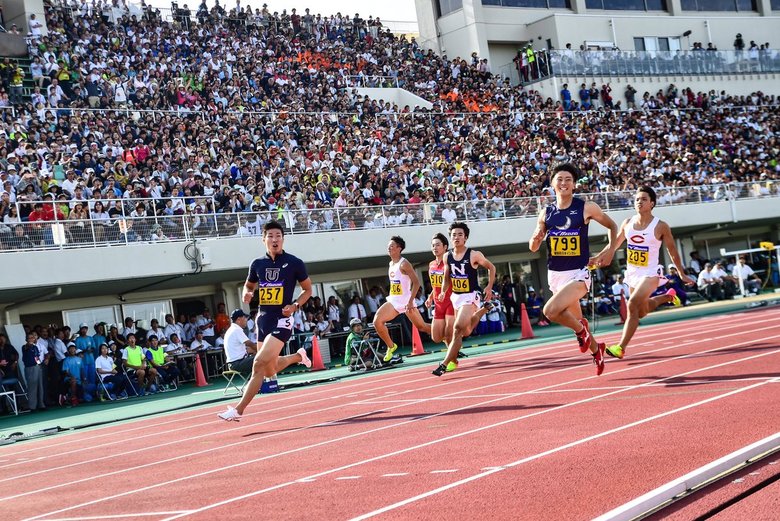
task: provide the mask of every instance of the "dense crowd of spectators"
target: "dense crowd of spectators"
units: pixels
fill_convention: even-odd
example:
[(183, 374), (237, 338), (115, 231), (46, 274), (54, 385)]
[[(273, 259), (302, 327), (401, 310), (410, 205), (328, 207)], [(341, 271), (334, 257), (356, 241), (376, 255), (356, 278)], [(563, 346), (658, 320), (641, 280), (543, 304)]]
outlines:
[[(185, 226), (209, 234), (216, 226), (229, 233), (254, 233), (266, 218), (283, 219), (290, 228), (310, 231), (516, 215), (536, 210), (521, 202), (507, 203), (502, 200), (549, 194), (548, 167), (556, 161), (573, 161), (581, 166), (580, 192), (616, 192), (649, 183), (658, 189), (660, 200), (687, 197), (684, 186), (754, 182), (756, 195), (775, 192), (775, 185), (762, 182), (777, 179), (780, 123), (774, 95), (738, 96), (670, 87), (636, 96), (631, 111), (614, 111), (591, 95), (588, 111), (564, 111), (564, 103), (512, 85), (491, 73), (486, 61), (474, 54), (468, 59), (441, 57), (389, 32), (376, 18), (303, 14), (201, 6), (195, 17), (167, 16), (144, 6), (131, 10), (116, 1), (105, 9), (87, 2), (45, 8), (48, 36), (34, 35), (31, 73), (36, 86), (31, 100), (3, 111), (0, 134), (0, 244), (3, 248), (52, 243), (51, 233), (34, 223), (63, 220), (68, 242), (177, 238)], [(399, 107), (357, 95), (351, 87), (362, 79), (384, 78), (433, 102), (433, 109)], [(716, 198), (718, 189), (709, 186), (704, 196)], [(393, 205), (380, 214), (374, 206)]]

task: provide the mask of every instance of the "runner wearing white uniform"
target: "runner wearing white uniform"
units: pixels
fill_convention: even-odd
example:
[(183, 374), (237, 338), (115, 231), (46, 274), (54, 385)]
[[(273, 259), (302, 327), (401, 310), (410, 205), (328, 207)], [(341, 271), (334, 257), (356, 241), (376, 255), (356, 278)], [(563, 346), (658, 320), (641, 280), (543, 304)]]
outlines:
[(615, 246), (615, 250), (622, 244), (623, 240), (627, 240), (627, 263), (626, 280), (630, 289), (630, 297), (627, 304), (627, 316), (619, 343), (606, 348), (606, 353), (617, 358), (623, 358), (626, 349), (638, 326), (639, 320), (662, 304), (673, 302), (676, 306), (682, 305), (673, 288), (665, 293), (651, 298), (651, 294), (666, 283), (663, 267), (660, 263), (659, 255), (662, 243), (666, 248), (671, 258), (685, 282), (693, 285), (696, 281), (684, 273), (684, 267), (674, 242), (674, 238), (668, 224), (653, 216), (652, 212), (656, 202), (656, 194), (652, 188), (645, 186), (638, 189), (635, 198), (636, 215), (625, 220), (621, 225)]
[(406, 314), (410, 321), (422, 332), (430, 335), (431, 329), (430, 324), (426, 323), (414, 303), (414, 298), (420, 288), (420, 282), (412, 266), (401, 254), (405, 247), (405, 242), (400, 236), (392, 236), (389, 242), (387, 250), (391, 260), (388, 269), (390, 288), (386, 301), (377, 311), (373, 321), (374, 326), (378, 335), (386, 345), (387, 350), (383, 360), (388, 363), (392, 358), (394, 352), (398, 349), (398, 345), (394, 343), (385, 324), (401, 314)]

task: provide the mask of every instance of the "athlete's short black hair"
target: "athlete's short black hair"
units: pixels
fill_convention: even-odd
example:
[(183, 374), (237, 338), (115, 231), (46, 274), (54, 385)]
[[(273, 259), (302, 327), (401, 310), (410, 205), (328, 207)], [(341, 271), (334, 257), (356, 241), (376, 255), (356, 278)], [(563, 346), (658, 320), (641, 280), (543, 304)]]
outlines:
[(448, 248), (449, 244), (449, 242), (447, 238), (444, 234), (440, 233), (436, 233), (432, 238), (432, 242), (434, 240), (439, 240), (445, 248)]
[(281, 232), (284, 237), (284, 227), (278, 222), (273, 220), (268, 222), (263, 225), (263, 237), (265, 237), (268, 231), (273, 230), (277, 230), (281, 231)]
[(553, 169), (553, 177), (560, 172), (566, 172), (570, 173), (573, 177), (575, 181), (582, 177), (582, 172), (577, 166), (570, 162), (566, 162), (557, 164)]
[(655, 206), (657, 197), (655, 192), (654, 189), (649, 186), (645, 185), (644, 185), (639, 188), (638, 188), (637, 192), (639, 192), (646, 193), (650, 199), (653, 203)]
[(466, 238), (468, 238), (470, 233), (469, 227), (465, 223), (455, 221), (457, 222), (450, 223), (452, 224), (449, 226), (449, 230), (450, 234), (454, 229), (462, 229)]
[(404, 239), (399, 236), (392, 236), (390, 240), (394, 242), (400, 247), (402, 251), (405, 249), (406, 244), (404, 240)]

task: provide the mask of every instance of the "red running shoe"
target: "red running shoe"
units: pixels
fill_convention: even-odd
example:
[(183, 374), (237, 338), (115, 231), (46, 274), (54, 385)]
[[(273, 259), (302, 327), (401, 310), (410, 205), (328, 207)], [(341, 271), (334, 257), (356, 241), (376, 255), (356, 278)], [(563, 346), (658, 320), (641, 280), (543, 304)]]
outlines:
[(578, 333), (576, 333), (577, 340), (579, 345), (580, 352), (583, 353), (587, 352), (590, 348), (591, 342), (593, 338), (589, 329), (589, 321), (585, 318), (581, 318), (580, 322), (583, 326), (585, 328)]
[(605, 356), (606, 343), (597, 343), (597, 352), (593, 356), (593, 361), (596, 366), (596, 375), (599, 376), (603, 373), (605, 366), (605, 361), (604, 354)]

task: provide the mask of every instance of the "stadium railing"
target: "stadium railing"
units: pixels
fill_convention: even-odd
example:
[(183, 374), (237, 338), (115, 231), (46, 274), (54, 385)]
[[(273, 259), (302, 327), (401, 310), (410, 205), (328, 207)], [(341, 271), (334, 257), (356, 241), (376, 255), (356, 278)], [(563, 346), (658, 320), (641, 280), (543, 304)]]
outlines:
[[(41, 221), (0, 224), (0, 250), (5, 252), (120, 245), (140, 242), (183, 241), (206, 238), (222, 238), (261, 235), (262, 225), (272, 219), (282, 222), (289, 234), (324, 233), (376, 228), (425, 225), (450, 222), (442, 215), (445, 208), (454, 211), (454, 219), (470, 222), (477, 221), (536, 218), (540, 209), (555, 199), (551, 194), (542, 197), (353, 207), (226, 213), (193, 213), (190, 204), (185, 214), (132, 217), (128, 211), (105, 223), (94, 219)], [(743, 183), (717, 184), (657, 189), (658, 206), (673, 206), (763, 198), (780, 198), (780, 181), (757, 181)], [(634, 190), (578, 194), (582, 198), (596, 202), (606, 210), (626, 210), (632, 207)], [(138, 200), (124, 199), (131, 208)], [(166, 204), (163, 199), (155, 202), (155, 208)]]

